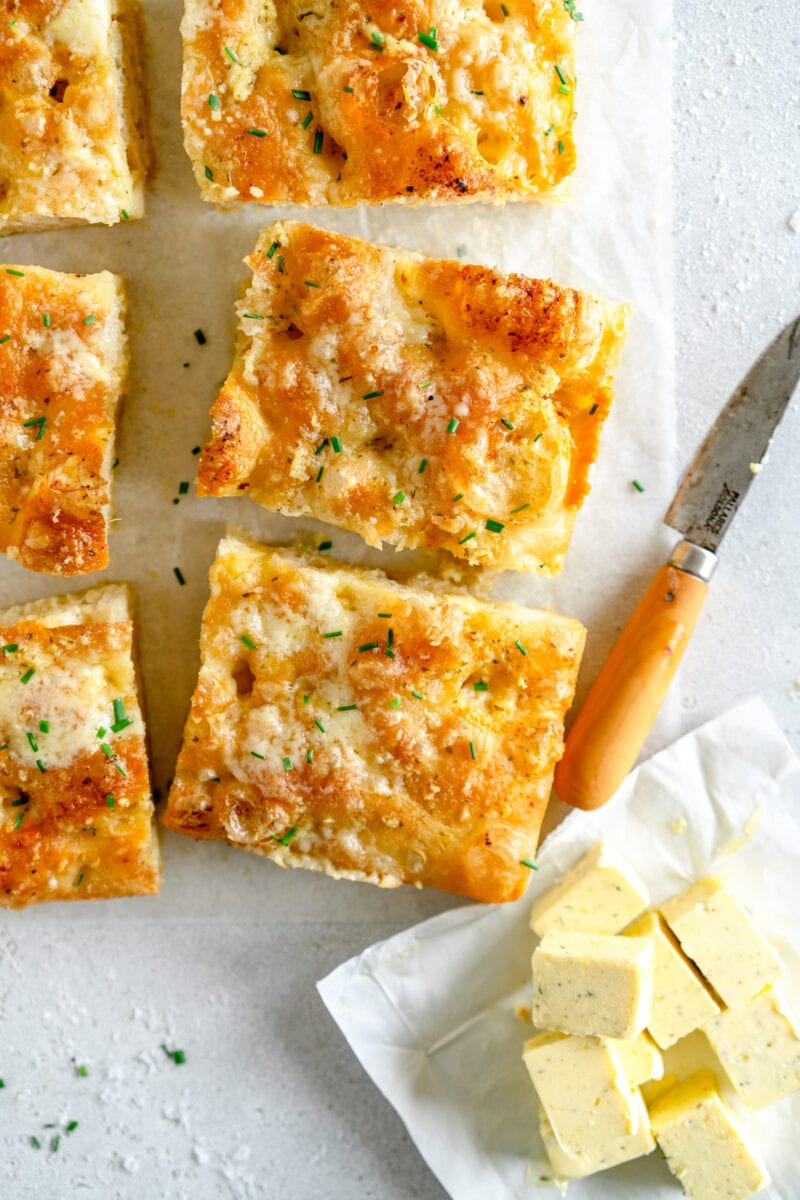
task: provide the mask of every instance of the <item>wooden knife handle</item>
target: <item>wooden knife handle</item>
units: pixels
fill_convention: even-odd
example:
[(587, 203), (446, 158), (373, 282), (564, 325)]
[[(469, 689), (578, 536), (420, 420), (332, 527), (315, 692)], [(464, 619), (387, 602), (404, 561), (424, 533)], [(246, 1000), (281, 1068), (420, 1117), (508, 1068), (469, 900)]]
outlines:
[(567, 737), (565, 753), (555, 772), (555, 788), (559, 798), (570, 805), (587, 810), (599, 808), (610, 799), (634, 764), (669, 687), (704, 604), (709, 584), (668, 563), (660, 568), (617, 641), (587, 697)]

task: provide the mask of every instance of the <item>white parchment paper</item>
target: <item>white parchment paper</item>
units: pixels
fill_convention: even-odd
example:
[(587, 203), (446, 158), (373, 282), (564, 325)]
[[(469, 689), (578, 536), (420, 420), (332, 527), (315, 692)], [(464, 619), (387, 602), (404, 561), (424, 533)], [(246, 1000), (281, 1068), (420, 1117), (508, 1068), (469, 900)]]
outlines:
[[(632, 773), (609, 805), (594, 813), (573, 812), (544, 842), (527, 896), (514, 905), (464, 908), (440, 915), (376, 945), (336, 969), (318, 984), (323, 1000), (367, 1072), (401, 1116), (417, 1146), (453, 1200), (532, 1200), (551, 1177), (538, 1133), (535, 1095), (521, 1060), (522, 1045), (533, 1029), (515, 1010), (531, 1002), (530, 957), (537, 941), (527, 926), (533, 900), (553, 885), (583, 852), (602, 838), (613, 842), (647, 882), (655, 905), (711, 871), (727, 878), (781, 952), (787, 965), (786, 989), (797, 1005), (800, 996), (800, 871), (799, 763), (761, 701), (751, 700), (688, 735)], [(774, 1182), (762, 1194), (765, 1200), (796, 1200), (800, 1175), (800, 1153), (797, 1136), (800, 1094), (748, 1117)], [(657, 1152), (648, 1157), (568, 1186), (576, 1200), (673, 1200), (682, 1193)], [(665, 1067), (714, 1062), (704, 1038), (698, 1033), (669, 1051)]]

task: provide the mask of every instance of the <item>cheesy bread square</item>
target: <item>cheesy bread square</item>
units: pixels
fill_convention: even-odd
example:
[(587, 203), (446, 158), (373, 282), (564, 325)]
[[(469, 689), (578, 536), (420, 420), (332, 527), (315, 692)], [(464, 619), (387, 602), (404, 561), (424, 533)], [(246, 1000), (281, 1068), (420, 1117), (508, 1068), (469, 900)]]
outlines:
[(485, 603), (431, 581), (400, 585), (379, 571), (353, 567), (290, 550), (278, 550), (230, 536), (223, 539), (211, 571), (211, 595), (202, 621), (200, 670), (165, 816), (166, 826), (197, 838), (216, 839), (266, 855), (282, 866), (304, 867), (385, 886), (426, 885), (488, 901), (510, 901), (525, 891), (555, 764), (562, 752), (564, 715), (572, 700), (585, 631), (575, 619), (504, 603)]
[(296, 0), (215, 0), (186, 0), (182, 29), (184, 45), (182, 112), (185, 145), (204, 199), (228, 206), (241, 202), (349, 205), (401, 201), (407, 203), (562, 198), (563, 184), (576, 165), (573, 135), (575, 5), (558, 0), (526, 0), (506, 5), (494, 0), (371, 0), (348, 0), (312, 5)]
[(86, 574), (108, 566), (108, 532), (116, 414), (127, 375), (127, 343), (124, 330), (125, 300), (122, 279), (108, 272), (92, 275), (66, 275), (34, 266), (0, 266), (0, 550), (30, 570), (61, 575)]
[(0, 33), (0, 235), (86, 223), (110, 225), (144, 215), (144, 177), (149, 164), (147, 121), (139, 55), (140, 32), (138, 9), (130, 0), (11, 0), (3, 6), (3, 24)]
[(17, 908), (48, 900), (83, 900), (152, 893), (158, 891), (159, 859), (133, 645), (134, 630), (129, 590), (123, 585), (106, 585), (81, 594), (33, 602), (0, 612), (0, 907)]
[(382, 247), (295, 222), (280, 222), (264, 230), (248, 262), (254, 278), (239, 306), (238, 346), (233, 367), (212, 409), (212, 435), (200, 461), (199, 495), (247, 495), (273, 511), (312, 516), (360, 534), (369, 544), (442, 549), (475, 565), (551, 574), (560, 572), (612, 398), (612, 382), (628, 317), (628, 308), (543, 281)]

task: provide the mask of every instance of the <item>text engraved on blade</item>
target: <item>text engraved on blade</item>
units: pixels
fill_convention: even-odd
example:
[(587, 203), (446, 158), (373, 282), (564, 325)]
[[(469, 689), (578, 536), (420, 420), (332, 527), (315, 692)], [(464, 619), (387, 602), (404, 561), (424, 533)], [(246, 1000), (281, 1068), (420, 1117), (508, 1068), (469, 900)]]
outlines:
[(714, 504), (708, 517), (704, 523), (704, 527), (713, 534), (719, 534), (724, 527), (728, 518), (736, 506), (739, 497), (739, 493), (730, 488), (726, 483), (722, 489)]

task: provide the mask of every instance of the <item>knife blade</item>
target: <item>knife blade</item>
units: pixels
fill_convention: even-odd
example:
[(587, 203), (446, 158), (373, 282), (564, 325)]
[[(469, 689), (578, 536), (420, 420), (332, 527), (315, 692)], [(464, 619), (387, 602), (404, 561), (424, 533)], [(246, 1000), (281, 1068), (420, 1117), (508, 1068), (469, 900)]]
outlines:
[(696, 454), (665, 516), (665, 522), (684, 535), (667, 562), (660, 568), (617, 641), (589, 693), (567, 737), (564, 755), (555, 772), (555, 790), (564, 802), (583, 809), (595, 809), (609, 800), (633, 765), (672, 680), (703, 607), (717, 560), (717, 551), (749, 489), (765, 461), (771, 440), (800, 380), (800, 316), (779, 333), (739, 384)]

